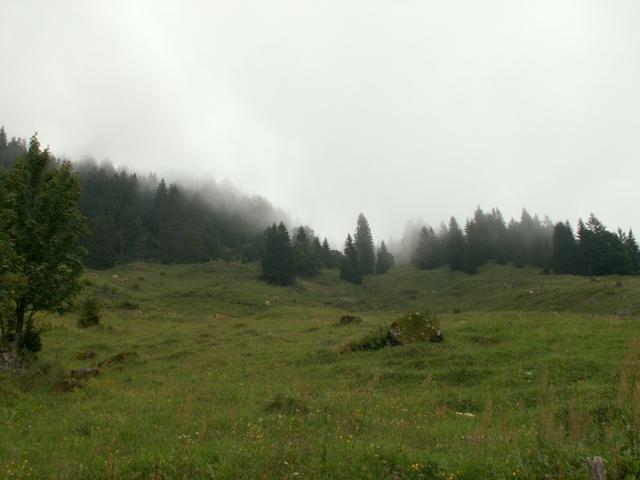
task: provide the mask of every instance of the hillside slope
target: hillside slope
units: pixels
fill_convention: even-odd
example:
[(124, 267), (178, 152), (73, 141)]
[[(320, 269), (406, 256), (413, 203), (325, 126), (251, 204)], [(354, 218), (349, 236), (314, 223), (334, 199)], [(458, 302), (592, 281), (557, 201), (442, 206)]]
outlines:
[[(368, 277), (361, 288), (337, 279), (337, 271), (325, 271), (318, 277), (284, 289), (259, 282), (257, 265), (217, 262), (211, 264), (171, 266), (136, 263), (110, 271), (86, 273), (84, 295), (96, 294), (104, 304), (100, 327), (77, 329), (78, 312), (42, 317), (44, 350), (25, 378), (0, 377), (0, 478), (368, 478), (586, 478), (584, 460), (587, 455), (604, 455), (612, 479), (632, 472), (638, 455), (638, 430), (633, 420), (640, 410), (640, 361), (639, 322), (640, 279), (544, 276), (535, 271), (487, 264), (476, 277), (442, 270), (426, 272), (403, 266), (379, 277)], [(421, 344), (339, 355), (338, 347), (390, 323), (397, 315), (429, 307), (438, 312), (445, 340), (442, 344)], [(73, 368), (96, 366), (111, 357), (111, 365), (102, 366), (97, 377), (80, 381), (81, 387), (72, 392), (54, 394), (51, 388)], [(347, 313), (360, 315), (363, 322), (340, 326), (339, 317)], [(79, 360), (79, 352), (94, 351), (94, 359)]]

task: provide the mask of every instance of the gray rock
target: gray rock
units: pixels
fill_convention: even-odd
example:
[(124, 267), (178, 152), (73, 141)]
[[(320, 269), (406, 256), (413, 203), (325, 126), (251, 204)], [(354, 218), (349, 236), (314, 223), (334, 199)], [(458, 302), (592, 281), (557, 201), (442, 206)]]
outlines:
[(443, 336), (441, 330), (433, 323), (431, 315), (416, 312), (401, 318), (392, 323), (388, 331), (388, 341), (392, 346), (396, 346), (419, 342), (443, 342)]
[(24, 363), (22, 357), (12, 349), (0, 347), (0, 371), (12, 371), (18, 373), (24, 371)]

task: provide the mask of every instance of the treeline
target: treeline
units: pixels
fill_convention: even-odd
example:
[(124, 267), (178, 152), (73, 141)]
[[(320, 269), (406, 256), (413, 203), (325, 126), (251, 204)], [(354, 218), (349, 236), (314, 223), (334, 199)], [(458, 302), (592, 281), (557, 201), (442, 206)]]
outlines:
[(9, 141), (4, 127), (0, 127), (0, 169), (7, 169), (13, 166), (17, 159), (26, 155), (27, 149), (26, 140), (13, 137)]
[[(247, 197), (226, 186), (215, 184), (206, 188), (187, 188), (157, 180), (153, 175), (146, 177), (116, 169), (107, 164), (98, 165), (89, 161), (73, 165), (80, 178), (81, 188), (80, 210), (87, 220), (91, 233), (82, 240), (87, 250), (85, 263), (88, 267), (101, 269), (136, 260), (156, 261), (166, 263), (201, 262), (219, 258), (252, 261), (262, 257), (263, 229), (272, 222), (283, 218), (284, 214), (260, 197)], [(14, 138), (8, 141), (3, 127), (0, 131), (0, 166), (5, 169), (11, 167), (19, 157), (26, 155), (26, 142)]]
[(319, 238), (310, 227), (302, 226), (295, 228), (292, 240), (284, 223), (280, 222), (278, 225), (274, 224), (266, 229), (264, 235), (264, 245), (262, 259), (262, 278), (267, 281), (283, 285), (291, 285), (297, 277), (309, 278), (318, 274), (321, 268), (336, 268), (342, 261), (342, 256), (339, 251), (331, 249), (326, 238), (321, 242)]
[(373, 238), (368, 221), (362, 213), (357, 218), (356, 228), (353, 237), (348, 233), (345, 243), (343, 258), (340, 270), (340, 278), (355, 284), (361, 284), (365, 276), (373, 274), (384, 274), (394, 265), (394, 257), (387, 249), (386, 245), (383, 240), (378, 248), (377, 255), (374, 251), (374, 245)]
[(640, 252), (632, 230), (626, 233), (619, 229), (615, 233), (609, 231), (592, 213), (586, 224), (580, 219), (578, 223), (577, 235), (574, 235), (570, 223), (559, 223), (555, 226), (552, 239), (553, 247), (551, 264), (554, 272), (559, 274), (600, 275), (614, 274), (625, 275), (640, 273)]
[(546, 272), (578, 274), (582, 275), (633, 274), (640, 273), (640, 258), (637, 244), (632, 232), (625, 233), (619, 230), (615, 233), (609, 232), (592, 213), (586, 225), (581, 219), (578, 224), (578, 232), (575, 236), (568, 222), (553, 224), (547, 217), (543, 221), (523, 210), (519, 220), (511, 219), (507, 224), (499, 210), (495, 208), (488, 212), (478, 208), (462, 228), (453, 216), (447, 225), (442, 224), (437, 232), (432, 227), (424, 226), (412, 234), (414, 247), (410, 256), (411, 262), (419, 269), (431, 269), (447, 266), (452, 270), (464, 271), (472, 274), (477, 272), (478, 267), (491, 260), (501, 264), (511, 263), (518, 267), (528, 265), (540, 268)]
[(297, 277), (311, 277), (317, 274), (321, 268), (340, 268), (340, 278), (355, 284), (361, 284), (365, 275), (386, 273), (393, 265), (394, 259), (382, 241), (376, 256), (371, 232), (368, 222), (364, 215), (360, 214), (358, 218), (354, 237), (348, 234), (343, 253), (331, 249), (326, 238), (322, 242), (309, 227), (301, 226), (294, 230), (292, 240), (284, 223), (266, 228), (265, 234), (264, 253), (262, 259), (262, 279), (283, 285), (291, 285)]

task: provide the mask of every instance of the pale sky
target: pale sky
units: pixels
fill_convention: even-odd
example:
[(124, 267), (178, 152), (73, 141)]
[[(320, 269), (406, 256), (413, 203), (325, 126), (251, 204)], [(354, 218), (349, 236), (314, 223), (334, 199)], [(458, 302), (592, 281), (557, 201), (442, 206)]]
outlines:
[(365, 212), (376, 239), (400, 236), (408, 219), (419, 217), (434, 225), (454, 214), (461, 223), (480, 204), (485, 210), (497, 205), (506, 217), (518, 216), (521, 208), (573, 223), (593, 211), (608, 227), (640, 230), (638, 182), (640, 171), (640, 3), (636, 0), (500, 0), (184, 1), (0, 0), (0, 122), (11, 135), (28, 137), (35, 131), (56, 153), (76, 160), (89, 155), (143, 173), (151, 171), (173, 178), (228, 180), (247, 193), (262, 195), (320, 233), (340, 242), (354, 228), (357, 213)]

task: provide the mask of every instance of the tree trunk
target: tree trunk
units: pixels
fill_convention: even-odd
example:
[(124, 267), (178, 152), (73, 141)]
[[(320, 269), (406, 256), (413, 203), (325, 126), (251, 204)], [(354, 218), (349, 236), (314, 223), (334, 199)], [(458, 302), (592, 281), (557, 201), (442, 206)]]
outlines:
[(26, 304), (22, 298), (17, 303), (15, 313), (16, 317), (15, 332), (15, 343), (18, 348), (22, 347), (24, 337)]

